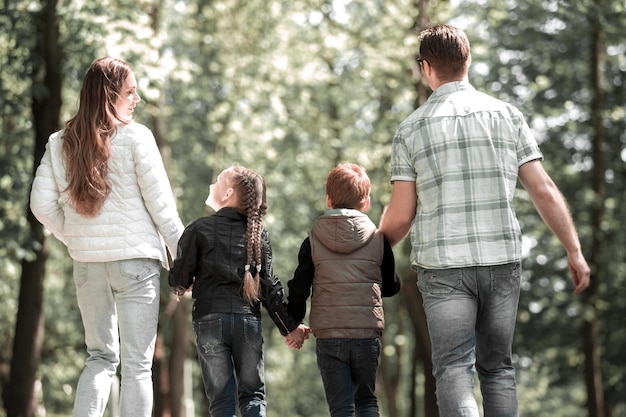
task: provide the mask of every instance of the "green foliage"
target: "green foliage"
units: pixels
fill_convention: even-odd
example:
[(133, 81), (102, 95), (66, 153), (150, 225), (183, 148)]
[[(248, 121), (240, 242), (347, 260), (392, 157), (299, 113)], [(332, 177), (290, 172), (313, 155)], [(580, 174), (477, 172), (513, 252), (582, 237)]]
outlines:
[(39, 373), (41, 380), (41, 399), (49, 412), (63, 414), (72, 408), (74, 400), (74, 393), (86, 356), (80, 313), (76, 302), (75, 287), (72, 275), (72, 263), (64, 246), (59, 242), (51, 238), (50, 253), (50, 259), (48, 263), (44, 290), (45, 298), (44, 316), (45, 328), (41, 354), (42, 358)]
[(0, 173), (0, 274), (3, 278), (0, 282), (0, 298), (3, 302), (3, 308), (0, 308), (0, 332), (3, 336), (0, 341), (0, 380), (3, 386), (7, 383), (13, 343), (14, 327), (19, 287), (20, 260), (29, 255), (29, 246), (24, 213), (31, 177), (33, 139), (30, 134), (31, 124), (29, 116), (30, 108), (30, 87), (29, 74), (31, 67), (29, 48), (33, 44), (32, 21), (25, 7), (25, 2), (18, 1), (9, 6), (0, 6), (0, 85)]
[[(350, 161), (365, 165), (372, 182), (372, 207), (368, 213), (376, 223), (391, 191), (388, 180), (390, 142), (397, 124), (412, 111), (415, 98), (411, 60), (415, 52), (415, 34), (410, 31), (417, 16), (413, 2), (302, 0), (159, 0), (82, 2), (60, 1), (58, 13), (63, 48), (64, 100), (60, 125), (74, 114), (83, 73), (94, 58), (105, 55), (119, 56), (134, 67), (142, 100), (134, 117), (154, 129), (160, 122), (170, 178), (184, 223), (206, 214), (207, 188), (220, 170), (236, 163), (258, 170), (267, 180), (269, 210), (266, 223), (272, 240), (277, 272), (285, 285), (296, 265), (298, 248), (316, 217), (325, 210), (324, 187), (327, 173), (337, 162)], [(606, 401), (614, 416), (625, 415), (624, 360), (621, 353), (625, 338), (624, 307), (616, 301), (626, 296), (625, 212), (624, 193), (626, 146), (625, 97), (626, 47), (622, 32), (626, 25), (623, 1), (610, 0), (594, 5), (589, 1), (470, 1), (432, 2), (431, 22), (450, 21), (466, 29), (474, 47), (470, 80), (476, 87), (521, 107), (541, 142), (546, 167), (568, 199), (585, 248), (592, 237), (590, 206), (601, 203), (605, 210), (600, 259), (606, 266), (598, 302), (601, 355)], [(516, 204), (525, 235), (524, 277), (515, 347), (523, 415), (578, 416), (586, 401), (582, 376), (581, 318), (587, 311), (584, 297), (573, 297), (564, 251), (538, 216), (525, 192), (520, 188)], [(36, 35), (31, 17), (39, 5), (19, 0), (0, 4), (0, 237), (0, 297), (5, 301), (0, 313), (4, 338), (0, 343), (0, 363), (5, 369), (11, 352), (21, 260), (30, 254), (25, 216), (32, 171), (32, 129), (30, 96), (45, 93), (32, 84), (31, 48)], [(42, 401), (49, 414), (68, 415), (85, 351), (69, 260), (64, 248), (52, 239), (45, 286), (45, 333), (41, 363)], [(313, 338), (298, 352), (287, 349), (268, 317), (264, 317), (267, 392), (271, 415), (328, 415), (315, 359)], [(598, 12), (603, 24), (602, 111), (607, 140), (604, 154), (606, 198), (600, 202), (591, 189), (590, 69), (589, 17)], [(400, 381), (397, 398), (386, 398), (379, 388), (382, 405), (396, 400), (401, 415), (409, 415), (404, 398), (410, 398), (412, 353), (415, 341), (406, 306), (396, 297), (385, 301), (387, 323), (383, 356)], [(396, 248), (397, 263), (407, 285), (414, 285), (406, 245)], [(194, 371), (196, 414), (205, 413), (201, 383), (197, 367)], [(418, 368), (417, 389), (423, 389), (423, 376)], [(171, 329), (163, 325), (164, 337), (171, 338)]]

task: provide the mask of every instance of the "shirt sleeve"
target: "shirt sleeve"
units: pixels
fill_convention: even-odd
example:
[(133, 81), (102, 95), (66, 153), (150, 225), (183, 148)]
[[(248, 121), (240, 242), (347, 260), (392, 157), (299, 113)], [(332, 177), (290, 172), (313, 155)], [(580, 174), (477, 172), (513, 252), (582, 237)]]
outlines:
[(310, 241), (308, 236), (301, 245), (298, 256), (298, 265), (294, 273), (294, 277), (288, 282), (289, 293), (288, 298), (288, 310), (293, 317), (298, 320), (303, 320), (306, 314), (306, 302), (311, 293), (311, 288), (315, 270), (312, 258)]
[(398, 180), (399, 181), (414, 181), (417, 179), (411, 154), (408, 147), (407, 140), (408, 129), (401, 125), (397, 130), (392, 141), (391, 158), (391, 182)]
[(521, 113), (519, 116), (519, 136), (517, 150), (518, 167), (533, 160), (542, 160), (543, 156), (529, 126)]
[(401, 281), (395, 270), (395, 258), (391, 246), (385, 237), (384, 240), (384, 253), (381, 267), (382, 281), (382, 286), (381, 291), (383, 297), (390, 297), (398, 293), (401, 288)]

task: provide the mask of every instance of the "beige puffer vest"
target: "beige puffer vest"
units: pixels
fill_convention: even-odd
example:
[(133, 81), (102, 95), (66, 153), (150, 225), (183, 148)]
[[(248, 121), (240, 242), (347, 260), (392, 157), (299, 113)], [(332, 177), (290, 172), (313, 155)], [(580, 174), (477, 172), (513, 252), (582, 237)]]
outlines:
[(384, 326), (384, 316), (381, 292), (382, 278), (380, 269), (384, 250), (384, 238), (369, 217), (357, 210), (342, 209), (328, 211), (317, 220), (310, 233), (311, 252), (315, 270), (312, 289), (310, 324), (316, 338), (373, 338), (381, 336)]

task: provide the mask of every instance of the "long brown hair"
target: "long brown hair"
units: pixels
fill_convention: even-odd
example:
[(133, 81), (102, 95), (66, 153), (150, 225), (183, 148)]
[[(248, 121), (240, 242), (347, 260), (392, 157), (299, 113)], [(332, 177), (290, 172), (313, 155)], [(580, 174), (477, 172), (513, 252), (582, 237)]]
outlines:
[[(246, 248), (247, 254), (243, 283), (243, 295), (245, 300), (251, 304), (259, 300), (260, 277), (260, 273), (262, 265), (261, 255), (262, 245), (263, 218), (267, 211), (266, 194), (266, 187), (265, 182), (262, 176), (253, 170), (239, 166), (235, 166), (231, 168), (233, 174), (231, 180), (231, 185), (239, 197), (239, 205), (238, 210), (247, 216), (247, 223), (246, 238), (247, 244)], [(253, 262), (256, 267), (254, 277), (250, 269)]]
[(100, 58), (92, 63), (85, 76), (81, 89), (78, 113), (65, 124), (63, 135), (63, 152), (65, 160), (68, 183), (69, 198), (77, 213), (90, 217), (97, 215), (111, 191), (111, 185), (107, 179), (108, 163), (110, 156), (110, 138), (114, 133), (117, 124), (122, 121), (115, 109), (115, 104), (124, 83), (132, 72), (128, 64), (114, 58)]

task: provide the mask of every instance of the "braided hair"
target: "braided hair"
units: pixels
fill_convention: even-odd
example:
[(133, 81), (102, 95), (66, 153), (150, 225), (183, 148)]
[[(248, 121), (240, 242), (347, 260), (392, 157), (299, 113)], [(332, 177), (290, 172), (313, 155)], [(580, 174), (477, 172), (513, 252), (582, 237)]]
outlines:
[[(238, 210), (247, 216), (246, 245), (247, 258), (245, 267), (243, 283), (243, 295), (245, 300), (251, 304), (259, 300), (260, 280), (260, 273), (262, 264), (261, 257), (262, 236), (263, 228), (262, 220), (267, 211), (266, 194), (266, 186), (263, 177), (259, 174), (252, 170), (241, 166), (235, 166), (231, 168), (233, 173), (231, 185), (240, 198)], [(250, 269), (253, 264), (255, 267), (255, 272), (254, 276)]]

